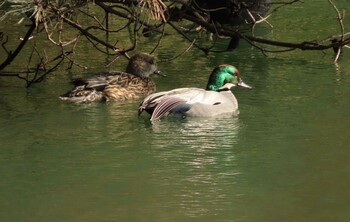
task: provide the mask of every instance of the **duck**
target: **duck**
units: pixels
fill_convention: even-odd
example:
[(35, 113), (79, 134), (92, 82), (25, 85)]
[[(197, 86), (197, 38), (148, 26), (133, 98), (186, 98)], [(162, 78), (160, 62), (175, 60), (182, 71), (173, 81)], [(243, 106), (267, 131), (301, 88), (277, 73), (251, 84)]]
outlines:
[(167, 75), (159, 70), (156, 63), (155, 57), (147, 53), (137, 53), (131, 57), (127, 65), (125, 72), (117, 71), (104, 72), (88, 77), (75, 79), (72, 81), (74, 88), (59, 97), (62, 100), (77, 103), (87, 103), (99, 101), (122, 101), (133, 100), (141, 98), (156, 92), (156, 84), (150, 77), (151, 73), (165, 77)]
[(151, 115), (150, 120), (155, 121), (165, 116), (177, 116), (182, 118), (191, 117), (212, 117), (224, 114), (238, 115), (238, 102), (231, 90), (235, 87), (240, 87), (249, 89), (253, 88), (242, 81), (239, 70), (234, 66), (226, 64), (222, 64), (214, 68), (209, 77), (207, 85), (205, 89), (197, 88), (179, 88), (168, 91), (159, 92), (149, 95), (140, 104), (138, 110), (138, 116), (145, 111)]

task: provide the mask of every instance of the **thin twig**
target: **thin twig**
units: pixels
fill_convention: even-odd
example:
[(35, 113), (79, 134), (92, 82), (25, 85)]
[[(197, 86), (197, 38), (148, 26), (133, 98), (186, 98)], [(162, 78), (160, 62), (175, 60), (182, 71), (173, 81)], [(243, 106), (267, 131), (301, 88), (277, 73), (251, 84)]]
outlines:
[(164, 26), (165, 28), (165, 24), (164, 24), (162, 29), (162, 33), (161, 36), (160, 36), (158, 41), (156, 45), (150, 53), (151, 54), (153, 54), (157, 48), (158, 48), (160, 44), (162, 39), (163, 39), (165, 31)]
[(165, 59), (159, 61), (160, 63), (163, 62), (168, 62), (174, 60), (179, 57), (181, 56), (190, 50), (193, 46), (196, 40), (194, 39), (189, 46), (190, 47), (188, 47), (182, 52), (175, 56), (171, 58)]
[[(337, 14), (337, 16), (339, 23), (341, 31), (341, 42), (345, 41), (344, 40), (344, 33), (345, 31), (343, 23), (343, 17), (340, 12), (336, 6), (333, 2), (332, 0), (328, 0), (328, 1), (333, 7)], [(337, 54), (334, 60), (334, 63), (337, 63), (338, 60), (342, 50), (342, 49), (341, 45), (338, 49)]]
[[(193, 40), (184, 33), (171, 22), (168, 22), (168, 24), (180, 34), (186, 39), (191, 42), (193, 42), (195, 41)], [(202, 47), (194, 43), (193, 43), (194, 45), (195, 46), (206, 54), (208, 53), (208, 49)]]

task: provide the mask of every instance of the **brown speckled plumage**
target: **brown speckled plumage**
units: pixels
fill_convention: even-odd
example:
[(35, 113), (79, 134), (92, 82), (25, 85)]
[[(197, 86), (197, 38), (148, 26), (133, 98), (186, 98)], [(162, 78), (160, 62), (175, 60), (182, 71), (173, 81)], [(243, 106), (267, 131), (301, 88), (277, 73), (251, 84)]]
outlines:
[(153, 93), (156, 91), (156, 86), (154, 81), (149, 77), (153, 73), (164, 76), (157, 68), (154, 57), (148, 54), (140, 53), (131, 57), (125, 72), (119, 72), (117, 71), (104, 73), (94, 76), (85, 78), (81, 78), (73, 80), (75, 87), (74, 89), (61, 96), (60, 99), (78, 103), (83, 103), (97, 101), (123, 101), (137, 99), (144, 97)]
[(156, 86), (154, 81), (149, 77), (139, 77), (127, 74), (128, 73), (122, 73), (121, 75), (115, 76), (111, 79), (113, 79), (110, 83), (103, 91), (104, 94), (107, 100), (117, 101), (121, 101), (137, 99), (147, 96), (156, 91)]

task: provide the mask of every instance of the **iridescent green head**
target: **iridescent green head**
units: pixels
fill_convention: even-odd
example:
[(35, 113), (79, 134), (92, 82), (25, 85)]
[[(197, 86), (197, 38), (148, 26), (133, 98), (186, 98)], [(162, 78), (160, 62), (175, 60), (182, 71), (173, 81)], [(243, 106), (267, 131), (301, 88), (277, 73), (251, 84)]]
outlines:
[(212, 72), (209, 78), (206, 90), (209, 90), (218, 91), (224, 84), (229, 83), (237, 84), (241, 81), (240, 77), (240, 73), (238, 69), (235, 66), (223, 64), (215, 68)]

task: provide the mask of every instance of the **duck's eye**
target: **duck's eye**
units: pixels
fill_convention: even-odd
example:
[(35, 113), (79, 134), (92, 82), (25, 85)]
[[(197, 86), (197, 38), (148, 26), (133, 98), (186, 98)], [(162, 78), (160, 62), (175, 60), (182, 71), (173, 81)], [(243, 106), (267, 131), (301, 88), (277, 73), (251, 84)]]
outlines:
[(154, 61), (153, 60), (149, 60), (148, 63), (152, 65), (154, 64)]

